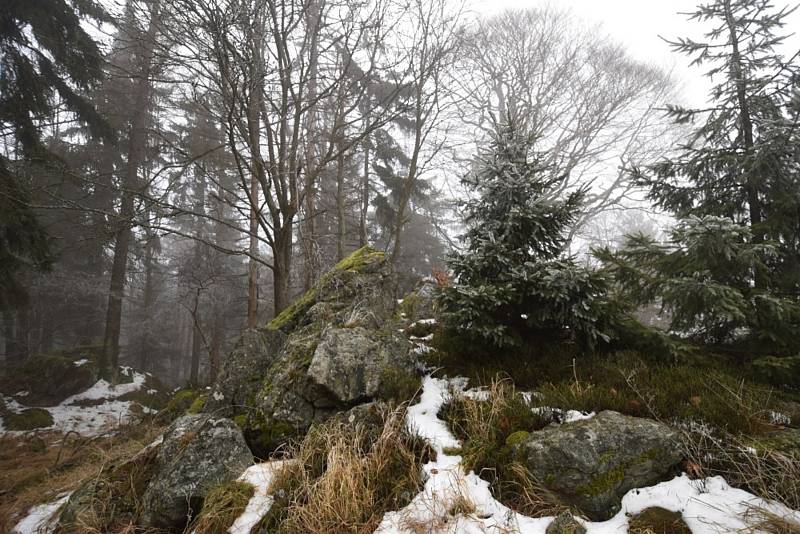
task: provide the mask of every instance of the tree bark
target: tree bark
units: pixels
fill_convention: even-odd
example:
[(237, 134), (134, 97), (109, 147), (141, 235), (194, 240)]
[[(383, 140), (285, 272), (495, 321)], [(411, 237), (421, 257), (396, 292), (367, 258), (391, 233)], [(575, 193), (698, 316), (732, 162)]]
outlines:
[(138, 176), (140, 166), (144, 162), (149, 118), (149, 101), (152, 88), (150, 78), (152, 67), (156, 33), (156, 26), (159, 14), (159, 0), (155, 0), (152, 6), (146, 35), (142, 47), (142, 60), (134, 95), (134, 114), (131, 122), (128, 155), (123, 183), (123, 191), (116, 236), (106, 317), (106, 325), (102, 352), (99, 364), (99, 370), (101, 375), (115, 382), (117, 378), (122, 311), (128, 256), (132, 234), (135, 195), (140, 186)]

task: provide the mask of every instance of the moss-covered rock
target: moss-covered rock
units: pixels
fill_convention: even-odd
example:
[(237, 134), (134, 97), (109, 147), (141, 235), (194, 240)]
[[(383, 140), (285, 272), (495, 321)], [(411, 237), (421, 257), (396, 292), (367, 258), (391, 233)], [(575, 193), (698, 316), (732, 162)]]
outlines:
[(155, 461), (154, 474), (142, 497), (142, 509), (141, 524), (147, 527), (177, 529), (185, 527), (189, 518), (196, 516), (203, 501), (216, 486), (235, 480), (252, 463), (253, 458), (238, 428), (230, 419), (218, 418), (205, 414), (183, 416), (175, 421), (165, 433)]
[(53, 425), (54, 421), (50, 412), (42, 408), (30, 408), (17, 413), (6, 410), (2, 415), (5, 428), (12, 431), (26, 431), (49, 427)]
[(615, 412), (605, 411), (590, 419), (556, 426), (552, 425), (531, 434), (518, 446), (531, 473), (567, 503), (576, 506), (593, 520), (607, 520), (619, 510), (622, 496), (630, 489), (653, 485), (670, 476), (681, 459), (680, 449), (676, 432), (666, 425), (650, 420), (625, 416)]
[(87, 389), (97, 381), (98, 375), (96, 363), (98, 347), (78, 347), (72, 349), (44, 355), (32, 356), (20, 364), (3, 369), (3, 373), (0, 377), (0, 392), (7, 396), (12, 396), (20, 392), (25, 392), (24, 403), (30, 406), (54, 406), (71, 396)]
[(155, 462), (159, 449), (159, 445), (152, 445), (144, 449), (129, 460), (105, 465), (99, 474), (83, 482), (72, 494), (60, 512), (58, 524), (56, 530), (58, 534), (75, 533), (91, 531), (98, 532), (118, 532), (138, 522), (141, 509), (141, 497), (155, 472)]

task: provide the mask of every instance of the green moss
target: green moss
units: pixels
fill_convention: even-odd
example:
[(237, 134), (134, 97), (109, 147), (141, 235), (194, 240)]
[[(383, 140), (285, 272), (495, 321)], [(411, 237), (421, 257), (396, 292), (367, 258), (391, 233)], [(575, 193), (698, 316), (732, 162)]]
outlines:
[(208, 395), (206, 394), (201, 394), (194, 398), (186, 413), (191, 414), (197, 414), (201, 412), (205, 406), (207, 401)]
[(47, 410), (40, 408), (30, 408), (17, 413), (6, 412), (4, 416), (4, 423), (7, 430), (18, 431), (25, 431), (49, 427), (54, 423), (52, 415)]
[(684, 521), (680, 512), (674, 512), (658, 507), (653, 507), (645, 510), (630, 519), (628, 532), (632, 534), (691, 534), (691, 531)]
[(200, 391), (192, 389), (182, 389), (175, 393), (169, 401), (164, 409), (161, 410), (157, 416), (157, 419), (163, 422), (169, 422), (187, 413), (194, 403), (201, 395)]
[(373, 265), (382, 261), (385, 259), (385, 252), (375, 250), (368, 246), (366, 246), (358, 249), (342, 260), (334, 266), (334, 271), (351, 271), (358, 272), (362, 271), (365, 267)]
[(605, 494), (612, 491), (624, 480), (626, 468), (622, 463), (613, 468), (602, 473), (596, 476), (588, 483), (577, 488), (576, 491), (582, 495), (591, 496), (596, 496)]
[(334, 266), (334, 268), (323, 276), (314, 287), (310, 289), (286, 308), (266, 325), (266, 329), (289, 331), (297, 325), (302, 317), (315, 303), (318, 297), (320, 288), (330, 283), (337, 273), (346, 272), (360, 272), (367, 267), (384, 260), (385, 256), (383, 252), (374, 250), (369, 247), (362, 247), (354, 252)]
[(254, 488), (251, 484), (241, 481), (235, 480), (217, 486), (211, 489), (205, 499), (196, 520), (191, 528), (186, 530), (199, 534), (214, 534), (227, 532), (237, 518), (242, 514), (254, 492)]
[(244, 414), (239, 414), (233, 417), (233, 419), (234, 423), (241, 429), (245, 427), (247, 423), (247, 416)]
[(403, 314), (408, 318), (414, 317), (414, 312), (421, 299), (416, 293), (412, 293), (403, 298), (398, 307), (397, 312), (399, 314)]
[(306, 313), (315, 302), (318, 294), (318, 288), (316, 287), (310, 289), (273, 319), (266, 325), (266, 329), (277, 330), (287, 330), (294, 326), (302, 315)]
[(521, 443), (527, 439), (530, 434), (530, 432), (523, 430), (519, 430), (509, 435), (505, 440), (506, 446), (513, 447)]

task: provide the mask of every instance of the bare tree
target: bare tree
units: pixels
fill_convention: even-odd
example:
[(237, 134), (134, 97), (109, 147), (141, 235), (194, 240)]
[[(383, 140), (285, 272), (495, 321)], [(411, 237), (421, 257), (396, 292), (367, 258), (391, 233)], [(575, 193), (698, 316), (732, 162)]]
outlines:
[(403, 40), (408, 46), (409, 68), (404, 81), (411, 96), (409, 103), (413, 125), (409, 165), (403, 181), (395, 217), (391, 257), (394, 262), (401, 255), (403, 230), (407, 220), (408, 205), (419, 177), (425, 173), (427, 166), (440, 151), (444, 141), (442, 128), (446, 107), (453, 102), (445, 98), (446, 77), (458, 43), (462, 6), (443, 0), (412, 0), (406, 23), (413, 32)]
[(601, 212), (631, 199), (635, 187), (626, 169), (640, 161), (652, 161), (669, 149), (674, 126), (659, 109), (674, 95), (674, 81), (659, 68), (633, 60), (624, 49), (594, 28), (583, 29), (572, 15), (553, 7), (509, 11), (477, 22), (464, 38), (459, 71), (457, 92), (467, 135), (481, 144), (508, 113), (524, 121), (537, 140), (537, 150), (545, 154), (545, 163), (550, 171), (566, 177), (556, 196), (581, 187), (588, 188), (586, 208), (569, 236), (571, 240), (589, 219)]

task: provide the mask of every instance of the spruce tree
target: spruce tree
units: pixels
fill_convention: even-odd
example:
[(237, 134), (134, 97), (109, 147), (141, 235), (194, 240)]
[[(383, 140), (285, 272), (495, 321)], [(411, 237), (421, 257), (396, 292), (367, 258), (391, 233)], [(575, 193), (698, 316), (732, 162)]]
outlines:
[(800, 161), (797, 94), (798, 66), (785, 60), (777, 50), (786, 38), (780, 34), (790, 9), (776, 10), (769, 0), (716, 0), (700, 7), (689, 18), (712, 26), (702, 43), (685, 38), (672, 43), (675, 50), (693, 57), (695, 66), (708, 66), (707, 76), (714, 81), (708, 109), (686, 109), (676, 106), (668, 108), (675, 121), (696, 125), (688, 141), (671, 157), (635, 172), (656, 205), (674, 213), (679, 220), (667, 243), (659, 244), (640, 236), (632, 236), (620, 251), (601, 250), (597, 253), (636, 304), (658, 301), (670, 312), (673, 332), (707, 343), (740, 343), (747, 338), (758, 341), (759, 350), (791, 353), (800, 347)]
[(17, 277), (18, 272), (28, 269), (44, 269), (51, 263), (51, 256), (47, 236), (30, 207), (30, 183), (43, 166), (61, 167), (61, 163), (42, 144), (41, 122), (51, 117), (57, 106), (73, 113), (80, 120), (89, 125), (92, 133), (108, 138), (113, 137), (105, 122), (84, 95), (102, 75), (102, 55), (96, 43), (80, 25), (83, 17), (106, 21), (107, 16), (101, 7), (92, 0), (6, 0), (0, 13), (0, 129), (14, 140), (15, 152), (0, 156), (0, 296), (0, 306), (8, 309), (25, 299), (25, 291)]
[(474, 170), (463, 178), (464, 184), (477, 196), (465, 204), (467, 232), (464, 237), (465, 250), (452, 255), (448, 263), (454, 274), (454, 284), (443, 292), (442, 299), (450, 321), (456, 328), (473, 337), (484, 340), (497, 347), (517, 345), (529, 337), (559, 338), (566, 334), (591, 345), (601, 338), (607, 338), (599, 326), (606, 282), (601, 275), (580, 266), (565, 254), (565, 234), (581, 208), (584, 191), (574, 191), (561, 200), (550, 200), (563, 179), (542, 167), (540, 156), (533, 151), (534, 141), (514, 119), (509, 119), (494, 136), (487, 151), (478, 157)]
[(754, 243), (773, 241), (779, 253), (768, 261), (769, 269), (753, 280), (758, 287), (797, 296), (800, 292), (800, 168), (797, 85), (800, 68), (796, 63), (787, 62), (777, 50), (787, 37), (781, 33), (790, 9), (776, 10), (770, 0), (716, 0), (700, 7), (689, 19), (712, 25), (703, 42), (682, 38), (671, 44), (676, 51), (692, 57), (694, 65), (708, 67), (707, 75), (713, 82), (708, 109), (686, 109), (673, 105), (668, 109), (677, 122), (696, 124), (688, 142), (680, 147), (676, 155), (639, 172), (640, 183), (649, 189), (649, 197), (658, 206), (674, 213), (678, 218), (711, 216), (725, 218), (748, 227)]

